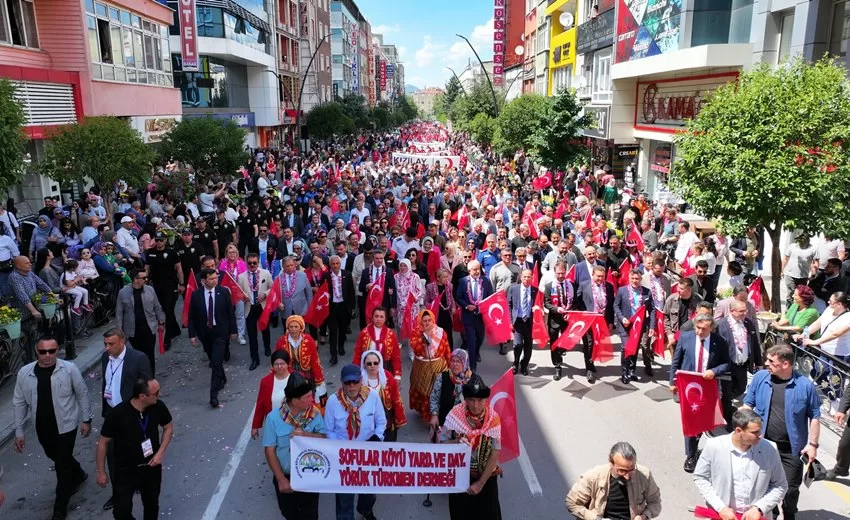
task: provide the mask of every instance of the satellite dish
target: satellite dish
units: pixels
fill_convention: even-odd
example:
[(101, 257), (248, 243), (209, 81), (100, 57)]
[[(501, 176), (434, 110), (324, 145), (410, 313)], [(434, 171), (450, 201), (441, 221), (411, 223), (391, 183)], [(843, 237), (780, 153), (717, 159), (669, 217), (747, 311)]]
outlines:
[(563, 12), (559, 17), (559, 21), (562, 26), (567, 29), (573, 26), (574, 20), (574, 16), (568, 12)]
[(521, 56), (524, 54), (524, 47), (521, 45), (519, 45), (515, 47), (514, 51), (516, 55)]
[(525, 34), (523, 33), (521, 33), (519, 37), (521, 41), (525, 42)]

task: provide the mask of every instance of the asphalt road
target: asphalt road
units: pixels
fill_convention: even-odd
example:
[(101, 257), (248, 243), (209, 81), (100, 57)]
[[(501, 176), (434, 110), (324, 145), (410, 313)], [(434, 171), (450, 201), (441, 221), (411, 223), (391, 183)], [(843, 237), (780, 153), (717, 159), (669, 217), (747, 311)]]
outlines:
[[(531, 377), (517, 377), (517, 398), (521, 437), (528, 463), (524, 469), (518, 461), (509, 462), (499, 482), (503, 519), (570, 518), (563, 504), (566, 491), (584, 470), (605, 462), (610, 445), (624, 439), (635, 445), (640, 463), (651, 468), (662, 491), (663, 519), (693, 518), (686, 508), (701, 502), (690, 477), (682, 471), (683, 445), (677, 408), (665, 386), (668, 359), (662, 362), (664, 369), (655, 371), (661, 383), (641, 381), (625, 387), (618, 382), (618, 358), (600, 368), (600, 381), (588, 386), (581, 371), (569, 368), (561, 381), (554, 383), (547, 351), (534, 351)], [(212, 410), (208, 403), (209, 368), (201, 349), (191, 347), (184, 335), (169, 353), (157, 360), (158, 378), (162, 386), (161, 397), (170, 409), (175, 421), (175, 437), (165, 459), (164, 482), (160, 501), (162, 518), (199, 519), (279, 518), (273, 487), (260, 442), (247, 440), (259, 379), (265, 374), (265, 366), (249, 373), (247, 346), (232, 345), (233, 357), (226, 367), (228, 385), (220, 396), (221, 408)], [(51, 515), (55, 477), (31, 429), (25, 454), (17, 454), (10, 446), (0, 453), (0, 463), (7, 471), (1, 484), (8, 502), (0, 509), (0, 519), (43, 520)], [(76, 455), (91, 478), (72, 500), (68, 519), (104, 519), (113, 516), (100, 508), (110, 493), (94, 484), (94, 448), (100, 425), (100, 374), (96, 371), (85, 374), (97, 415), (92, 437), (77, 440)], [(842, 483), (817, 483), (802, 492), (800, 520), (850, 518), (850, 480)], [(432, 508), (422, 507), (423, 495), (381, 495), (374, 511), (382, 519), (425, 519), (449, 517), (446, 496), (434, 496)], [(508, 368), (512, 355), (501, 357), (496, 348), (485, 348), (479, 370), (484, 380), (491, 384)], [(410, 411), (407, 426), (400, 432), (399, 441), (426, 442), (428, 428)], [(821, 460), (831, 468), (838, 438), (831, 433), (823, 434)], [(337, 390), (341, 365), (327, 367), (328, 349), (320, 346), (330, 390)], [(321, 496), (320, 519), (335, 519), (333, 495)], [(404, 355), (403, 397), (407, 402), (408, 357)], [(569, 353), (565, 359), (573, 366), (581, 366), (581, 353)], [(136, 515), (141, 516), (141, 504), (137, 498)], [(273, 342), (283, 329), (273, 330)]]

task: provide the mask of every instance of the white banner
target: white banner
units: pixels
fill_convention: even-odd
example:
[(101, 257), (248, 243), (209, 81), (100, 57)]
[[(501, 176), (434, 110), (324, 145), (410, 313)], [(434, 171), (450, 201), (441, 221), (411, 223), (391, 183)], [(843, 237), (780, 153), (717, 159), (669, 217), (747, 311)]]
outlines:
[(452, 168), (455, 167), (460, 167), (460, 156), (442, 156), (422, 154), (411, 154), (393, 153), (392, 160), (393, 164), (404, 165), (414, 165), (418, 164), (430, 166), (436, 166), (442, 169), (446, 167)]
[(410, 144), (418, 148), (427, 148), (442, 149), (446, 147), (446, 142), (411, 142)]
[(430, 493), (452, 493), (465, 492), (469, 486), (470, 447), (465, 444), (387, 443), (379, 442), (346, 441), (296, 436), (291, 438), (291, 486), (297, 491), (324, 493), (417, 494)]

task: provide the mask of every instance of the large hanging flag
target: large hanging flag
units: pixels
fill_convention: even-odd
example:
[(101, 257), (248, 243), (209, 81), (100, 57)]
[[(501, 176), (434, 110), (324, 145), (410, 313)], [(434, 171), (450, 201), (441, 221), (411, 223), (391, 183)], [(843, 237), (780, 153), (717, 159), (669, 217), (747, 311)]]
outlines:
[(492, 345), (510, 341), (512, 337), (512, 330), (510, 320), (510, 312), (505, 292), (500, 290), (483, 300), (479, 304), (479, 309), (482, 316), (486, 335), (488, 342)]
[(366, 304), (366, 318), (367, 324), (371, 319), (372, 313), (374, 309), (381, 306), (383, 301), (384, 289), (386, 273), (382, 273), (372, 285), (367, 295)]
[(304, 321), (308, 324), (318, 328), (322, 325), (329, 316), (330, 302), (330, 295), (327, 279), (318, 289), (313, 297), (306, 313), (303, 317)]
[(520, 456), (520, 447), (518, 427), (518, 417), (516, 409), (514, 378), (513, 370), (509, 369), (491, 386), (491, 396), (487, 403), (491, 406), (498, 416), (501, 424), (501, 431), (499, 463), (504, 464)]
[(188, 322), (190, 305), (192, 293), (197, 289), (197, 279), (193, 270), (190, 270), (189, 277), (187, 281), (184, 296), (184, 303), (182, 311), (182, 321), (184, 327), (188, 327)]
[(628, 338), (624, 350), (625, 356), (628, 357), (635, 356), (638, 350), (643, 327), (646, 317), (645, 306), (641, 305), (637, 310), (630, 320), (630, 326)]
[(569, 312), (567, 329), (561, 333), (561, 336), (552, 344), (552, 349), (565, 350), (570, 350), (574, 348), (591, 328), (595, 322), (601, 315), (595, 313), (581, 312)]
[(701, 373), (678, 370), (675, 375), (675, 382), (679, 396), (683, 435), (692, 437), (697, 436), (718, 426), (725, 424), (720, 408), (718, 384), (716, 380), (706, 380)]

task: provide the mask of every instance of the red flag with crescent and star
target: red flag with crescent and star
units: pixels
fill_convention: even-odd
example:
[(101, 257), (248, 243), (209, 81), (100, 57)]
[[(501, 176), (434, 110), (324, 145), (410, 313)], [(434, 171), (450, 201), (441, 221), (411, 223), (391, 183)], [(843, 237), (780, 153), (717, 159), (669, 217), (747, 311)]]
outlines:
[(329, 316), (330, 300), (330, 293), (327, 279), (319, 288), (313, 297), (307, 312), (303, 317), (304, 322), (315, 327), (320, 327)]
[(759, 276), (752, 282), (748, 288), (748, 301), (752, 303), (755, 308), (757, 312), (762, 310), (762, 294), (763, 282), (761, 277)]
[(574, 263), (569, 269), (566, 275), (566, 279), (570, 282), (574, 284), (576, 283), (576, 266)]
[(383, 299), (385, 279), (386, 273), (382, 273), (372, 285), (368, 293), (366, 303), (366, 311), (367, 323), (371, 321), (371, 317), (374, 309), (382, 305)]
[(530, 212), (525, 212), (525, 215), (523, 216), (522, 223), (528, 226), (530, 231), (530, 236), (535, 240), (539, 238), (539, 234), (537, 226), (535, 220), (532, 216)]
[(656, 336), (654, 340), (654, 350), (655, 354), (663, 358), (666, 352), (665, 345), (665, 316), (662, 310), (655, 309), (656, 317)]
[(637, 248), (639, 252), (643, 252), (645, 248), (645, 244), (634, 220), (632, 220), (630, 230), (626, 241), (632, 241), (637, 244)]
[(533, 271), (532, 276), (531, 286), (536, 287), (534, 288), (539, 288), (539, 281), (540, 277), (539, 270), (539, 264), (535, 262)]
[(609, 361), (614, 358), (613, 347), (608, 326), (603, 315), (598, 315), (591, 327), (594, 345), (593, 346), (592, 361), (604, 363)]
[(683, 435), (688, 436), (697, 436), (718, 426), (725, 424), (720, 408), (718, 384), (716, 380), (705, 380), (702, 373), (678, 370), (675, 376), (675, 382), (679, 396)]
[(492, 385), (488, 404), (495, 411), (499, 418), (501, 426), (501, 448), (499, 456), (499, 463), (504, 464), (519, 457), (520, 453), (520, 447), (516, 406), (513, 370), (509, 369)]
[(635, 356), (638, 350), (643, 327), (646, 317), (645, 305), (641, 305), (637, 310), (630, 320), (630, 326), (628, 338), (624, 350), (625, 356), (628, 357)]
[(510, 314), (507, 299), (505, 292), (500, 290), (483, 300), (479, 304), (479, 310), (482, 316), (486, 335), (488, 342), (492, 345), (510, 341), (512, 337)]
[(264, 330), (268, 327), (271, 314), (276, 310), (277, 310), (282, 300), (280, 280), (280, 275), (276, 278), (275, 278), (267, 298), (264, 304), (263, 310), (257, 322), (257, 326), (258, 330)]
[(437, 296), (431, 304), (430, 303), (429, 310), (433, 313), (435, 321), (438, 319), (440, 306), (445, 289), (442, 289)]
[(184, 304), (182, 312), (182, 317), (183, 327), (188, 327), (188, 323), (190, 304), (192, 294), (197, 288), (197, 279), (193, 270), (190, 270), (189, 276), (186, 285), (184, 296)]
[[(413, 313), (413, 308), (416, 303), (416, 298), (412, 291), (409, 291), (405, 304), (405, 310), (404, 315), (401, 319), (401, 323), (399, 331), (399, 340), (405, 340), (410, 338), (414, 325), (415, 317)], [(436, 312), (435, 314), (435, 322), (436, 320)]]
[(691, 264), (692, 249), (688, 249), (685, 257), (681, 265), (682, 269), (681, 276), (684, 278), (688, 277), (695, 273), (695, 269)]
[(553, 344), (551, 349), (566, 350), (571, 350), (580, 342), (582, 338), (591, 328), (593, 324), (597, 319), (603, 317), (599, 314), (584, 312), (569, 312), (567, 328)]
[(241, 301), (244, 301), (245, 296), (243, 291), (238, 285), (230, 273), (226, 272), (225, 271), (220, 281), (220, 285), (230, 290), (231, 298), (233, 305)]
[(532, 342), (544, 349), (549, 340), (548, 332), (544, 320), (544, 314), (543, 310), (544, 306), (544, 297), (542, 291), (538, 291), (532, 309)]
[(594, 212), (592, 206), (588, 206), (585, 215), (585, 226), (586, 226), (585, 230), (591, 230), (593, 226), (593, 216)]

